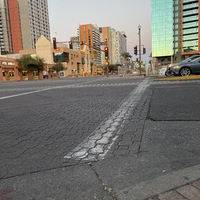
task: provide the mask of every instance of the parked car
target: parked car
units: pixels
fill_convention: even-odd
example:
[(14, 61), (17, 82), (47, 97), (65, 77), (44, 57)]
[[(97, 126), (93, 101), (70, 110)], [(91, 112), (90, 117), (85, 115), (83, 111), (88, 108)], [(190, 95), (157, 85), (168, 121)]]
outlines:
[(183, 76), (188, 76), (192, 74), (199, 74), (200, 72), (200, 55), (194, 55), (179, 63), (176, 63), (169, 65), (165, 73), (166, 76), (172, 76), (176, 75)]
[(163, 68), (159, 69), (159, 74), (160, 76), (164, 76), (166, 71), (167, 67), (161, 67)]

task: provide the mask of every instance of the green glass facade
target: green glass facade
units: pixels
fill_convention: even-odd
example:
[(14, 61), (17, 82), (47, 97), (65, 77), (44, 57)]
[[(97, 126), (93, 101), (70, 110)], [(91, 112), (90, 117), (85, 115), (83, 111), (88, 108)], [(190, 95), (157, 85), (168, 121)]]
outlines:
[(174, 20), (173, 12), (174, 10), (174, 5), (173, 0), (152, 0), (152, 57), (170, 56), (173, 55), (174, 39), (174, 32), (173, 34), (174, 26), (173, 28)]
[(185, 58), (183, 57), (190, 55), (199, 53), (199, 0), (152, 0), (152, 58), (160, 58), (162, 61), (166, 57), (170, 58), (170, 55), (175, 60), (180, 60)]

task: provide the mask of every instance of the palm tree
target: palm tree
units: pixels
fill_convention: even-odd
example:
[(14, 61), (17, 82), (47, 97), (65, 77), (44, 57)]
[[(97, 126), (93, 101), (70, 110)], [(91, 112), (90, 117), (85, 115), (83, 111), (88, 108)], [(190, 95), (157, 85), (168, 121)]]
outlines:
[(121, 55), (124, 59), (126, 61), (130, 60), (131, 56), (132, 57), (129, 52), (123, 52)]
[(124, 52), (120, 55), (124, 58), (125, 62), (125, 74), (127, 74), (128, 70), (128, 62), (130, 62), (130, 58), (132, 57), (129, 52)]

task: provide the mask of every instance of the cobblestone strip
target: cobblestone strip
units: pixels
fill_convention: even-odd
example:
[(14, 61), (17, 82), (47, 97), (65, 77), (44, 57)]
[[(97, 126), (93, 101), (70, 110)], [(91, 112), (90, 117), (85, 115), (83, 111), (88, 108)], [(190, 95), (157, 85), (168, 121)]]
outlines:
[(104, 158), (115, 142), (119, 136), (120, 135), (120, 131), (123, 127), (124, 123), (129, 116), (130, 116), (131, 112), (140, 100), (142, 96), (146, 89), (150, 84), (148, 79), (146, 79), (139, 84), (137, 88), (132, 91), (128, 98), (125, 99), (122, 103), (119, 109), (112, 114), (107, 120), (101, 123), (99, 127), (89, 136), (80, 144), (73, 150), (64, 157), (65, 158), (70, 159), (92, 161), (104, 159)]

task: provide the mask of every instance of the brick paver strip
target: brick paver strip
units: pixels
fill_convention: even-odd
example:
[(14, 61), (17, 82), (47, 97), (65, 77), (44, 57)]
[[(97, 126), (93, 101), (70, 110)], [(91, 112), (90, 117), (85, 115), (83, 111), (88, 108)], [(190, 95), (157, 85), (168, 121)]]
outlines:
[[(156, 195), (161, 194), (166, 191), (172, 190), (175, 188), (181, 187), (179, 192), (177, 188), (177, 192), (184, 196), (181, 192), (183, 187), (180, 186), (187, 184), (196, 180), (200, 178), (200, 172), (199, 174), (200, 165), (196, 165), (191, 167), (190, 167), (177, 171), (172, 171), (174, 172), (164, 174), (163, 176), (157, 177), (153, 179), (142, 182), (139, 183), (123, 189), (116, 192), (118, 198), (121, 199), (131, 200), (146, 199), (151, 198), (151, 197)], [(200, 190), (196, 189), (196, 188), (191, 186), (194, 190), (190, 192), (196, 192), (193, 194), (196, 194), (196, 199), (194, 198), (190, 199), (185, 196), (187, 200), (200, 200)], [(195, 197), (194, 195), (191, 197)]]
[(187, 185), (182, 187), (178, 189), (177, 188), (177, 192), (184, 196), (185, 197), (189, 200), (200, 200), (200, 190), (199, 190), (191, 185)]
[(186, 200), (186, 198), (185, 198), (179, 194), (175, 191), (172, 191), (168, 192), (161, 194), (158, 196), (159, 200)]
[(200, 190), (200, 180), (197, 181), (192, 183), (192, 185)]

